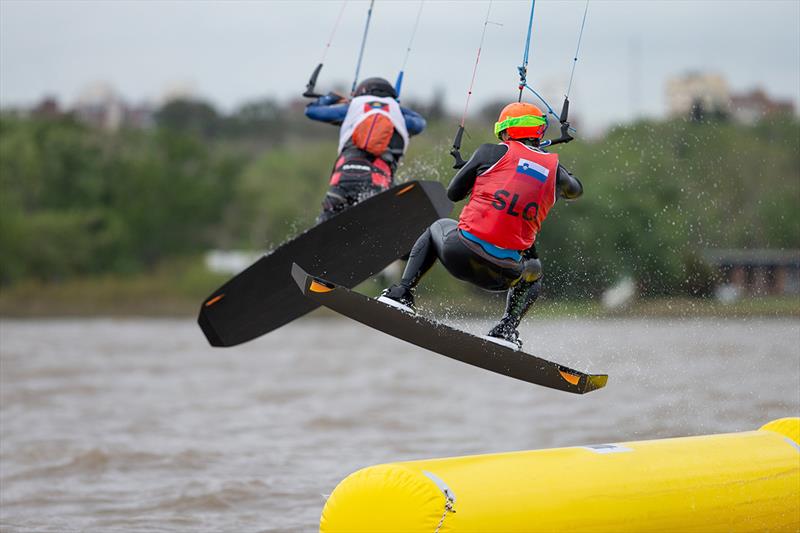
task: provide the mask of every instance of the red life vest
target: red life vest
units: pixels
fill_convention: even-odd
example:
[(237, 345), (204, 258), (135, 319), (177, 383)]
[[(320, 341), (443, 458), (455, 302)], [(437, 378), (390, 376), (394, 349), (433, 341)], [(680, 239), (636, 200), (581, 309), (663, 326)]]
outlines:
[(502, 248), (521, 251), (531, 247), (548, 212), (555, 202), (555, 188), (558, 165), (558, 154), (546, 153), (516, 141), (502, 143), (509, 147), (507, 153), (493, 166), (477, 177), (469, 200), (460, 216), (458, 227), (485, 241)]

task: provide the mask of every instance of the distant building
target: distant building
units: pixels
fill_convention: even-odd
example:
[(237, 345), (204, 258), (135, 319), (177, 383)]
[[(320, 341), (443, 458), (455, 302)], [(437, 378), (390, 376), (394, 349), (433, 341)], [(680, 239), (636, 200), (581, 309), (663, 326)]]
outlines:
[(756, 88), (748, 92), (739, 94), (731, 93), (723, 76), (718, 74), (693, 72), (668, 79), (666, 86), (668, 114), (673, 117), (685, 117), (699, 120), (707, 117), (732, 118), (743, 123), (753, 123), (772, 115), (792, 115), (796, 112), (792, 100), (781, 100), (772, 98), (762, 89)]
[(155, 126), (155, 108), (151, 105), (147, 103), (143, 103), (138, 105), (126, 106), (125, 112), (124, 123), (127, 127), (137, 129), (149, 129)]
[(762, 250), (734, 249), (732, 250), (707, 250), (704, 255), (706, 261), (717, 269), (724, 284), (736, 289), (740, 295), (758, 296), (777, 295), (800, 295), (800, 250)]
[(718, 115), (727, 115), (730, 107), (730, 92), (726, 81), (722, 75), (711, 73), (701, 73), (693, 72), (667, 80), (666, 93), (669, 116), (696, 117), (709, 114)]
[(151, 128), (154, 124), (154, 108), (148, 104), (130, 105), (117, 93), (111, 85), (102, 82), (87, 86), (80, 94), (75, 103), (72, 111), (77, 119), (90, 126), (116, 132), (123, 126), (139, 129)]
[(85, 87), (79, 95), (74, 105), (74, 113), (77, 119), (91, 126), (111, 131), (117, 131), (122, 124), (124, 116), (124, 104), (121, 98), (109, 83), (99, 82)]
[(193, 83), (189, 81), (173, 81), (163, 89), (158, 105), (163, 106), (174, 101), (190, 101), (197, 100), (198, 96)]
[(61, 116), (62, 114), (58, 101), (55, 97), (44, 97), (31, 111), (32, 115), (39, 118), (53, 119)]
[(770, 98), (762, 89), (757, 88), (747, 93), (735, 95), (731, 96), (731, 110), (733, 118), (744, 123), (751, 123), (756, 122), (770, 115), (793, 115), (795, 111), (794, 104), (789, 100), (778, 100)]

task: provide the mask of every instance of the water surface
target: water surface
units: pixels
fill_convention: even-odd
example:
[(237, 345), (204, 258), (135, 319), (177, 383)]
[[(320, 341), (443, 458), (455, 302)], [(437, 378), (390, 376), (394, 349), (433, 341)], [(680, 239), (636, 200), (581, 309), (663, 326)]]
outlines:
[[(773, 418), (800, 415), (800, 320), (576, 320), (530, 321), (522, 333), (529, 351), (585, 371), (610, 373), (608, 388), (581, 397), (526, 384), (438, 356), (344, 319), (322, 319), (311, 316), (238, 348), (211, 349), (192, 320), (42, 320), (0, 321), (0, 527), (5, 531), (316, 531), (324, 498), (344, 476), (362, 467), (382, 462), (755, 429)], [(489, 322), (462, 322), (473, 331), (486, 331)]]

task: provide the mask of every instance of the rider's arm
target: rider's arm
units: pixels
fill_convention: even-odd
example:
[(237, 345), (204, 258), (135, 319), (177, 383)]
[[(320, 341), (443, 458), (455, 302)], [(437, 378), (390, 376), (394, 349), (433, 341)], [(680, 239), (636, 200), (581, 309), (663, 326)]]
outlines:
[(313, 120), (329, 123), (335, 125), (339, 125), (343, 122), (348, 110), (349, 104), (342, 96), (334, 93), (329, 93), (308, 104), (305, 110), (305, 115), (309, 118)]
[(464, 199), (471, 191), (474, 185), (477, 176), (484, 172), (502, 158), (508, 150), (507, 146), (503, 144), (483, 144), (476, 149), (472, 156), (467, 162), (458, 172), (450, 183), (447, 193), (449, 199), (456, 202)]
[(419, 113), (407, 108), (401, 107), (401, 111), (405, 120), (407, 130), (410, 136), (416, 135), (422, 132), (426, 126), (426, 121)]
[(559, 164), (556, 183), (557, 190), (560, 197), (569, 200), (577, 199), (579, 197), (583, 194), (583, 188), (582, 184), (578, 178), (569, 173), (563, 166)]

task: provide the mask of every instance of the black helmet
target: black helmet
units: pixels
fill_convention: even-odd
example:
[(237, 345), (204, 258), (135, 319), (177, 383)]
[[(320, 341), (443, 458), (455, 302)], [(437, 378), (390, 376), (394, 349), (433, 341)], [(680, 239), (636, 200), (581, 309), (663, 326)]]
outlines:
[(397, 93), (391, 83), (385, 79), (378, 77), (371, 77), (373, 78), (368, 78), (359, 83), (354, 92), (353, 96), (372, 95), (372, 96), (397, 98)]

